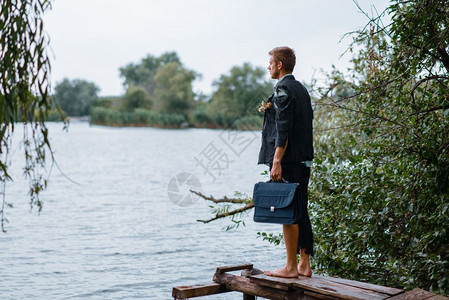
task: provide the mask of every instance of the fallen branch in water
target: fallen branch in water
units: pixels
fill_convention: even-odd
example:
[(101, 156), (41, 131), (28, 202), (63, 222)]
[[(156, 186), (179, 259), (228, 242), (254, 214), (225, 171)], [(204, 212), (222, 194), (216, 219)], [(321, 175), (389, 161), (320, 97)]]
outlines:
[(215, 220), (226, 217), (235, 215), (239, 213), (243, 213), (245, 211), (254, 207), (254, 203), (252, 202), (242, 207), (228, 212), (216, 214), (217, 215), (213, 218), (206, 220), (196, 220), (199, 222), (208, 223)]
[(230, 211), (226, 210), (230, 207), (230, 204), (215, 211), (216, 213), (214, 217), (206, 220), (197, 220), (198, 222), (207, 223), (211, 222), (215, 220), (231, 216), (232, 220), (234, 220), (234, 216), (242, 213), (254, 207), (254, 204), (251, 198), (248, 197), (243, 199), (241, 198), (232, 198), (224, 197), (220, 199), (217, 199), (211, 196), (207, 196), (197, 191), (191, 190), (189, 191), (201, 197), (206, 200), (211, 201), (215, 203), (226, 204), (230, 203), (233, 204), (245, 204), (245, 205)]
[(212, 196), (208, 197), (200, 192), (192, 190), (189, 191), (191, 192), (203, 198), (203, 199), (211, 201), (215, 203), (247, 203), (250, 202), (246, 199), (234, 198), (228, 198), (225, 196), (221, 199), (216, 199), (213, 197)]

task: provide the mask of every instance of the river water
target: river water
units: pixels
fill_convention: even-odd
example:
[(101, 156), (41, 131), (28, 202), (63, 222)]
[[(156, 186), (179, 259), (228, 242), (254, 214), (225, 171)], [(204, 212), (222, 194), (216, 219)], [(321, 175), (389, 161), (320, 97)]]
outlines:
[[(230, 231), (222, 229), (231, 222), (225, 219), (206, 224), (195, 221), (211, 217), (211, 203), (190, 195), (188, 191), (192, 184), (206, 195), (233, 197), (234, 191), (251, 194), (254, 183), (267, 179), (261, 174), (267, 167), (257, 165), (257, 156), (260, 145), (260, 133), (252, 131), (235, 131), (200, 129), (114, 128), (95, 126), (82, 122), (71, 122), (68, 132), (63, 131), (61, 124), (49, 123), (51, 142), (59, 168), (53, 167), (47, 190), (40, 195), (45, 204), (41, 213), (29, 209), (26, 180), (22, 177), (23, 151), (14, 145), (12, 175), (15, 181), (7, 183), (6, 192), (7, 201), (15, 206), (6, 210), (8, 221), (6, 234), (0, 233), (0, 299), (171, 299), (171, 290), (173, 286), (210, 282), (217, 266), (251, 263), (257, 268), (266, 269), (283, 266), (285, 255), (281, 246), (273, 246), (257, 237), (257, 231), (279, 232), (281, 228), (277, 225), (253, 223), (251, 214), (246, 217), (246, 226)], [(206, 297), (203, 299), (241, 299), (241, 293), (230, 293)], [(177, 186), (175, 179), (183, 179), (185, 174), (196, 180)]]

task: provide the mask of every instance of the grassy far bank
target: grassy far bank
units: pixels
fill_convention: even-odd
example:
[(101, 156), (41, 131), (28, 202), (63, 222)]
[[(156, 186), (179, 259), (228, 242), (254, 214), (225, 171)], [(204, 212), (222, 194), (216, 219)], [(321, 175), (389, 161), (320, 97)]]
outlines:
[(263, 115), (251, 115), (242, 117), (230, 118), (225, 119), (218, 122), (209, 120), (204, 118), (199, 119), (193, 115), (174, 114), (157, 112), (141, 108), (136, 109), (132, 112), (128, 112), (102, 107), (95, 107), (91, 109), (90, 115), (80, 116), (68, 116), (64, 112), (62, 116), (57, 110), (50, 111), (46, 118), (46, 121), (53, 122), (60, 122), (66, 119), (71, 120), (80, 120), (89, 121), (90, 124), (117, 127), (146, 127), (169, 128), (229, 128), (227, 127), (243, 130), (260, 130), (263, 122)]
[(144, 109), (139, 108), (132, 112), (128, 112), (120, 111), (109, 108), (100, 107), (96, 107), (91, 110), (90, 121), (92, 124), (112, 126), (143, 126), (166, 127), (179, 128), (188, 126), (188, 124), (185, 116), (180, 114), (175, 114), (159, 113)]
[(245, 117), (229, 119), (227, 123), (221, 122), (220, 123), (207, 120), (199, 120), (192, 116), (186, 116), (182, 114), (174, 114), (164, 113), (138, 108), (131, 112), (120, 111), (109, 108), (96, 107), (91, 110), (90, 119), (91, 124), (111, 126), (123, 126), (146, 127), (177, 128), (195, 127), (196, 128), (216, 128), (233, 127), (243, 129), (257, 130), (261, 128), (263, 120), (263, 116), (245, 116)]
[(150, 105), (145, 106), (148, 102), (144, 93), (135, 95), (135, 92), (132, 96), (126, 95), (123, 97), (104, 97), (98, 98), (93, 102), (89, 111), (89, 120), (91, 124), (110, 126), (158, 127), (161, 128), (185, 128), (189, 127), (202, 128), (223, 128), (232, 127), (244, 129), (257, 130), (261, 128), (263, 121), (263, 113), (257, 112), (257, 105), (259, 102), (259, 97), (254, 97), (255, 101), (248, 101), (247, 107), (242, 107), (230, 109), (222, 106), (216, 107), (217, 103), (198, 100), (192, 103), (189, 108), (178, 112), (172, 110), (166, 111)]

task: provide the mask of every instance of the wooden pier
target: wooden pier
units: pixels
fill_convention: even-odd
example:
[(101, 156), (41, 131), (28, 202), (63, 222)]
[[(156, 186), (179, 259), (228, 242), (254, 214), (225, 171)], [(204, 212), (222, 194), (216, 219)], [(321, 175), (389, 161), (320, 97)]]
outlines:
[[(257, 297), (280, 300), (299, 299), (309, 300), (316, 299), (349, 299), (353, 300), (362, 299), (366, 299), (381, 300), (385, 299), (394, 300), (449, 300), (449, 298), (437, 295), (421, 289), (416, 289), (409, 291), (350, 280), (338, 278), (316, 275), (311, 277), (285, 278), (280, 278), (263, 275), (262, 271), (254, 268), (252, 264), (245, 264), (236, 266), (218, 267), (213, 278), (213, 282), (195, 285), (174, 287), (172, 291), (172, 295), (174, 299), (185, 299), (229, 292), (242, 292), (244, 300), (251, 300)], [(232, 274), (230, 272), (241, 271), (240, 275)]]

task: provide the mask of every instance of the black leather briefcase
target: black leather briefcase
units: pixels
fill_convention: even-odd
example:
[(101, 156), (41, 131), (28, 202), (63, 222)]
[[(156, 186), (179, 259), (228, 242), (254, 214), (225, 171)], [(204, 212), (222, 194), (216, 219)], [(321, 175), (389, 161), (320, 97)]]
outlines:
[(253, 199), (255, 208), (254, 213), (254, 221), (264, 223), (293, 224), (298, 223), (300, 216), (298, 206), (300, 205), (299, 201), (295, 201), (295, 194), (299, 192), (299, 183), (269, 182), (260, 182), (255, 184), (253, 194)]

